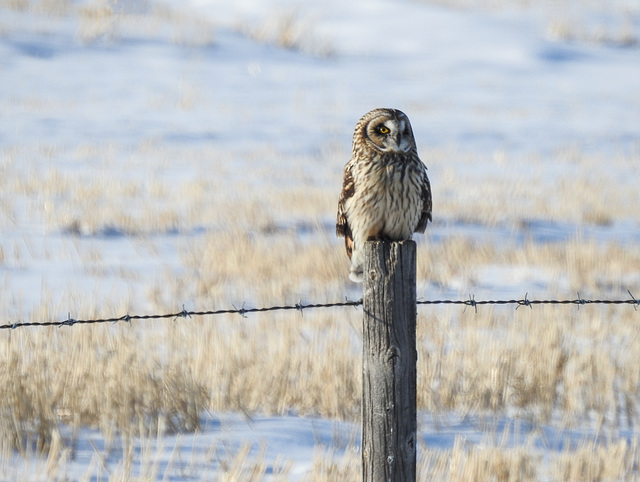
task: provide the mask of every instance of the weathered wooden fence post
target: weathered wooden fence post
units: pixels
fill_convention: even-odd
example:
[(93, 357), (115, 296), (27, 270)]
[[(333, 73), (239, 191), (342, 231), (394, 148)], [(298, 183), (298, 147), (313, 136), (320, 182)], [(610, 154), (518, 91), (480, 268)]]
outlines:
[(417, 360), (416, 341), (416, 244), (412, 241), (395, 242), (381, 241), (368, 241), (365, 246), (365, 256), (363, 289), (363, 379), (362, 422), (362, 482), (414, 482), (416, 478), (416, 364)]

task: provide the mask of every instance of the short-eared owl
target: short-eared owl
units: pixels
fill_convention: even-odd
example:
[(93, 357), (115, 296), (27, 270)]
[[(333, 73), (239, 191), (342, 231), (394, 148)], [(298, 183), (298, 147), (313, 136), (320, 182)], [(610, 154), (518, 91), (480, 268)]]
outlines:
[(411, 239), (414, 232), (424, 232), (427, 222), (431, 220), (432, 201), (430, 185), (425, 166), (418, 157), (416, 145), (409, 119), (403, 112), (395, 109), (380, 108), (368, 112), (357, 122), (353, 138), (352, 157), (345, 167), (342, 192), (339, 198), (336, 229), (337, 235), (345, 238), (346, 251), (351, 260), (350, 279), (359, 283), (363, 280), (364, 244), (368, 239), (382, 239), (398, 241)]

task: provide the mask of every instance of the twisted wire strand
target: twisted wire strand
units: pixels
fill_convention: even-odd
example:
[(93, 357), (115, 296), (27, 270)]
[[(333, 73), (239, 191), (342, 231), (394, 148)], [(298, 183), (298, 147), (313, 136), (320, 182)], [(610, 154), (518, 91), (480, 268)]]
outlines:
[[(293, 305), (287, 305), (247, 308), (243, 306), (239, 308), (199, 311), (188, 311), (183, 307), (182, 311), (174, 313), (139, 315), (125, 315), (118, 317), (94, 319), (72, 319), (69, 312), (67, 320), (57, 321), (31, 322), (17, 322), (0, 325), (0, 329), (13, 329), (27, 327), (73, 326), (83, 324), (130, 322), (137, 320), (175, 319), (232, 314), (237, 314), (244, 318), (249, 314), (279, 311), (299, 311), (302, 315), (304, 310), (343, 307), (357, 307), (363, 305), (363, 300), (352, 301), (347, 299), (343, 302), (329, 303), (314, 303), (306, 304), (301, 301)], [(542, 300), (529, 300), (526, 293), (523, 299), (495, 300), (476, 300), (472, 294), (468, 299), (417, 300), (416, 305), (462, 305), (466, 307), (473, 307), (477, 313), (478, 306), (487, 305), (516, 305), (516, 309), (525, 306), (531, 308), (535, 305), (574, 305), (581, 306), (594, 304), (617, 305), (629, 304), (637, 311), (640, 301), (628, 291), (630, 299), (585, 299), (579, 296), (575, 299), (558, 300), (554, 299)]]

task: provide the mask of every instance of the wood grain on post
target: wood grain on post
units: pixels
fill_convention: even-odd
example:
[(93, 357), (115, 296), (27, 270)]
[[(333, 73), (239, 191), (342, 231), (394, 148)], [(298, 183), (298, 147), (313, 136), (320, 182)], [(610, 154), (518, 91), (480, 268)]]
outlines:
[(363, 387), (362, 414), (362, 466), (363, 482), (414, 482), (416, 478), (416, 364), (417, 360), (416, 343), (416, 247), (413, 241), (394, 242), (382, 241), (370, 241), (365, 244), (365, 257), (363, 287)]

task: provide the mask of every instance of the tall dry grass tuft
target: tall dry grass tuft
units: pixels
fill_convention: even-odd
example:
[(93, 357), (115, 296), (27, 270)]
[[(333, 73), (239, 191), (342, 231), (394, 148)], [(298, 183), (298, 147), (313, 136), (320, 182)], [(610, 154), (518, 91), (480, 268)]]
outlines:
[(26, 11), (29, 7), (29, 0), (3, 0), (0, 2), (0, 6), (5, 9), (12, 11)]
[(501, 447), (492, 447), (466, 446), (461, 438), (457, 438), (449, 460), (447, 480), (456, 482), (494, 480), (500, 482), (537, 481), (535, 468), (538, 461), (530, 453), (528, 447), (520, 447), (513, 449)]
[[(551, 325), (549, 319), (540, 314), (534, 316), (530, 313), (506, 314), (483, 310), (484, 312), (459, 321), (449, 319), (438, 324), (427, 325), (420, 332), (421, 343), (430, 347), (419, 351), (426, 355), (419, 358), (419, 382), (423, 389), (418, 391), (419, 405), (435, 413), (442, 411), (487, 412), (500, 413), (513, 407), (541, 422), (548, 421), (554, 409), (563, 379), (566, 357), (562, 328)], [(458, 329), (459, 324), (471, 323), (474, 329)], [(420, 326), (428, 324), (425, 319)]]
[[(210, 398), (208, 405), (212, 410), (284, 414), (293, 411), (302, 414), (344, 419), (355, 419), (359, 405), (359, 380), (357, 364), (353, 363), (358, 341), (348, 323), (341, 323), (340, 317), (328, 315), (321, 316), (307, 314), (302, 326), (295, 316), (286, 315), (270, 317), (269, 321), (235, 318), (223, 318), (212, 323), (198, 323), (192, 328), (187, 327), (174, 333), (169, 349), (174, 350), (184, 346), (191, 346), (191, 360), (183, 361), (198, 382), (207, 386)], [(261, 333), (256, 340), (255, 333)]]
[[(438, 197), (434, 197), (434, 211), (439, 219), (448, 219), (483, 225), (511, 225), (515, 227), (532, 221), (545, 222), (566, 222), (579, 224), (607, 226), (617, 221), (635, 219), (633, 209), (640, 200), (640, 194), (633, 186), (631, 180), (640, 173), (639, 153), (635, 150), (613, 154), (589, 153), (572, 148), (566, 148), (555, 151), (549, 159), (541, 160), (538, 154), (516, 158), (500, 151), (493, 156), (469, 154), (450, 149), (421, 151), (421, 157), (429, 167), (432, 184), (438, 187)], [(477, 168), (484, 172), (482, 179), (478, 179)], [(523, 165), (528, 169), (527, 175), (523, 176)], [(628, 172), (629, 176), (620, 176), (619, 172)]]
[(58, 429), (58, 418), (54, 407), (51, 402), (52, 394), (49, 387), (50, 379), (47, 374), (39, 370), (30, 369), (30, 365), (19, 362), (19, 357), (15, 354), (3, 354), (0, 372), (0, 385), (3, 395), (3, 402), (0, 408), (0, 446), (16, 450), (22, 454), (35, 450), (41, 452), (50, 450), (54, 440), (60, 437)]
[(335, 250), (335, 244), (321, 235), (319, 242), (300, 239), (294, 228), (260, 236), (249, 232), (233, 231), (222, 233), (213, 233), (185, 253), (185, 263), (195, 275), (192, 284), (195, 294), (202, 300), (219, 300), (223, 303), (227, 300), (253, 300), (257, 303), (268, 303), (275, 299), (295, 301), (292, 297), (309, 295), (328, 296), (346, 284), (341, 275), (344, 271), (345, 260), (343, 254)]
[(552, 461), (551, 471), (554, 475), (556, 480), (590, 480), (597, 481), (620, 480), (635, 480), (640, 454), (636, 440), (629, 442), (625, 440), (619, 440), (605, 445), (592, 442), (583, 444), (574, 450), (568, 450), (563, 452)]
[(259, 42), (273, 44), (279, 47), (291, 50), (299, 51), (319, 57), (328, 57), (334, 54), (333, 49), (327, 40), (319, 38), (314, 32), (314, 23), (311, 17), (303, 15), (297, 8), (280, 12), (265, 19), (256, 25), (244, 20), (238, 23), (237, 30), (244, 35)]
[[(640, 355), (640, 344), (631, 327), (637, 322), (634, 312), (627, 307), (600, 310), (595, 308), (581, 312), (559, 312), (549, 306), (514, 311), (493, 311), (482, 309), (478, 315), (468, 315), (458, 320), (445, 317), (429, 323), (426, 319), (419, 323), (420, 354), (418, 370), (419, 378), (418, 405), (432, 412), (451, 410), (476, 413), (502, 413), (515, 409), (519, 415), (539, 423), (548, 423), (558, 411), (563, 414), (564, 423), (570, 426), (583, 421), (597, 420), (600, 430), (610, 430), (616, 427), (633, 426), (638, 423), (637, 404), (630, 401), (636, 397), (640, 379), (631, 359)], [(613, 329), (608, 320), (615, 320)]]
[(168, 32), (169, 40), (175, 44), (195, 47), (210, 46), (214, 40), (214, 26), (204, 18), (162, 4), (156, 5), (146, 1), (116, 2), (105, 0), (94, 0), (82, 4), (67, 12), (77, 18), (77, 38), (84, 43), (90, 43), (100, 40), (106, 40), (110, 42), (116, 42), (124, 39), (163, 36)]
[(352, 448), (351, 450), (346, 450), (340, 457), (330, 450), (317, 450), (314, 454), (310, 473), (302, 479), (305, 482), (355, 481), (361, 479), (361, 458), (360, 453)]
[(220, 470), (215, 474), (211, 480), (218, 482), (232, 482), (239, 481), (258, 482), (263, 481), (268, 473), (271, 480), (275, 482), (284, 482), (290, 479), (290, 468), (287, 464), (277, 460), (272, 463), (265, 460), (264, 446), (257, 455), (251, 455), (252, 447), (251, 443), (245, 443), (238, 451), (232, 452), (223, 447), (224, 451), (223, 456), (219, 456), (220, 466)]
[(516, 9), (527, 11), (536, 16), (542, 14), (546, 22), (547, 35), (553, 40), (560, 41), (574, 41), (621, 46), (634, 46), (638, 44), (640, 36), (634, 17), (638, 10), (636, 5), (631, 2), (605, 2), (597, 0), (556, 0), (552, 2), (529, 0), (489, 0), (481, 2), (477, 0), (423, 0), (424, 2), (452, 8), (471, 10), (493, 10), (497, 11)]
[(199, 427), (200, 413), (206, 405), (207, 397), (204, 388), (196, 384), (191, 374), (178, 363), (169, 367), (160, 352), (150, 353), (140, 345), (140, 334), (124, 331), (78, 329), (73, 330), (35, 333), (21, 332), (12, 333), (9, 339), (2, 339), (2, 369), (0, 383), (4, 396), (1, 409), (4, 443), (23, 451), (28, 444), (35, 444), (39, 450), (47, 450), (58, 433), (60, 423), (75, 426), (91, 426), (100, 428), (108, 440), (112, 439), (115, 432), (128, 435), (141, 435), (195, 430)]

